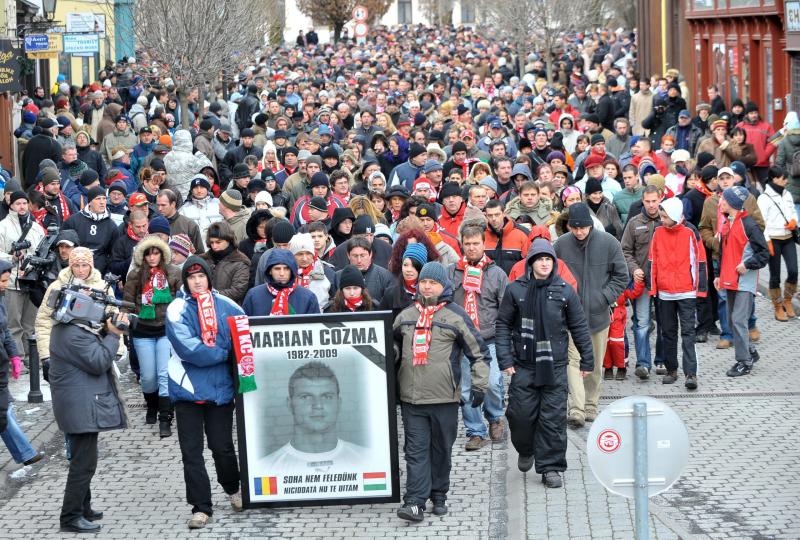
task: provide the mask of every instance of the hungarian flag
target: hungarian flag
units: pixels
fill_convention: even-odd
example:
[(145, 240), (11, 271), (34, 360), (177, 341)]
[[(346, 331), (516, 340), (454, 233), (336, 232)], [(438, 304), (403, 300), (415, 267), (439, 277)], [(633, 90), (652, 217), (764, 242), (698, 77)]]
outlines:
[(368, 473), (363, 473), (363, 485), (364, 491), (384, 491), (387, 489), (386, 484), (386, 472), (370, 472)]

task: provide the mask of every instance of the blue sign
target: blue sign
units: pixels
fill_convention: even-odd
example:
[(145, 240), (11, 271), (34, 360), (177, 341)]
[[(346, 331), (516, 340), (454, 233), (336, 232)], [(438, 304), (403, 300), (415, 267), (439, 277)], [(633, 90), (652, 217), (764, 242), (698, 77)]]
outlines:
[(25, 35), (25, 43), (24, 47), (26, 52), (30, 52), (47, 51), (49, 48), (49, 43), (48, 36), (44, 34), (40, 35)]

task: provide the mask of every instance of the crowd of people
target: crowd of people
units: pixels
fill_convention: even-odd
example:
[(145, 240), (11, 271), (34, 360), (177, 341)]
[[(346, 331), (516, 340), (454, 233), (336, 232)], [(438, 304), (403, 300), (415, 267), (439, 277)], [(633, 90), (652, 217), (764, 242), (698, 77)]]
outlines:
[[(366, 44), (320, 44), (308, 34), (295, 46), (263, 50), (230, 81), (191, 91), (182, 101), (172, 80), (159, 75), (145, 51), (102, 70), (96, 82), (78, 89), (64, 80), (23, 100), (23, 122), (16, 131), (21, 153), (19, 177), (6, 177), (0, 213), (0, 270), (8, 279), (6, 352), (16, 367), (29, 360), (26, 337), (35, 333), (45, 368), (56, 371), (52, 321), (46, 299), (65, 283), (103, 289), (108, 282), (120, 297), (133, 303), (140, 322), (123, 341), (102, 342), (116, 353), (126, 347), (146, 402), (146, 424), (159, 424), (159, 436), (169, 438), (175, 414), (191, 513), (190, 528), (203, 528), (212, 515), (210, 483), (202, 459), (204, 429), (222, 485), (236, 511), (242, 507), (231, 427), (236, 382), (230, 371), (230, 338), (224, 330), (227, 315), (283, 315), (391, 310), (408, 473), (400, 518), (422, 522), (430, 498), (434, 515), (446, 514), (452, 446), (457, 438), (459, 403), (466, 433), (465, 450), (475, 451), (505, 436), (505, 415), (522, 472), (535, 467), (546, 487), (560, 487), (566, 465), (567, 426), (578, 428), (596, 419), (603, 381), (651, 378), (697, 390), (700, 376), (695, 345), (717, 335), (716, 355), (734, 349), (730, 378), (748, 375), (758, 359), (755, 308), (758, 269), (769, 266), (769, 294), (777, 321), (795, 320), (797, 212), (800, 207), (800, 122), (795, 112), (787, 113), (784, 129), (774, 133), (754, 102), (726, 104), (712, 85), (707, 101), (688, 107), (688, 89), (677, 69), (654, 75), (637, 72), (635, 34), (622, 31), (567, 36), (550, 66), (536, 53), (518, 57), (503, 42), (467, 28), (376, 29)], [(23, 281), (25, 261), (52, 229), (55, 279), (45, 292)], [(85, 478), (61, 517), (68, 530), (95, 530), (91, 506), (75, 507), (74, 498), (89, 495)], [(180, 358), (191, 392), (167, 368), (172, 352)], [(510, 376), (507, 409), (503, 372)], [(633, 341), (629, 346), (626, 330), (630, 313)]]

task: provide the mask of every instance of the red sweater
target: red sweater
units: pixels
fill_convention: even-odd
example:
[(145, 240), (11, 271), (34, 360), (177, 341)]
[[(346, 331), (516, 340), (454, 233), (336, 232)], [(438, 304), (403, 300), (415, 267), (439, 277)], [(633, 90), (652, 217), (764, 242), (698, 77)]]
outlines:
[(673, 227), (664, 226), (656, 228), (651, 242), (648, 260), (650, 265), (650, 296), (656, 296), (659, 292), (668, 295), (681, 295), (703, 297), (707, 296), (707, 286), (708, 280), (705, 248), (699, 244), (695, 231), (682, 224), (678, 224)]

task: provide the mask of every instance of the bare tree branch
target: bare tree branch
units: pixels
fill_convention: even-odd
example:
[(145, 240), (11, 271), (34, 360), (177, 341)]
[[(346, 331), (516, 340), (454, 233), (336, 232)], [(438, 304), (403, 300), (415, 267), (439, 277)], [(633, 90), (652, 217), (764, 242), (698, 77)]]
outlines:
[(369, 22), (372, 23), (380, 19), (388, 10), (393, 0), (298, 0), (297, 4), (300, 11), (309, 17), (315, 22), (329, 27), (333, 32), (334, 41), (338, 39), (344, 25), (352, 19), (353, 8), (357, 5), (362, 5), (367, 8), (369, 15)]

